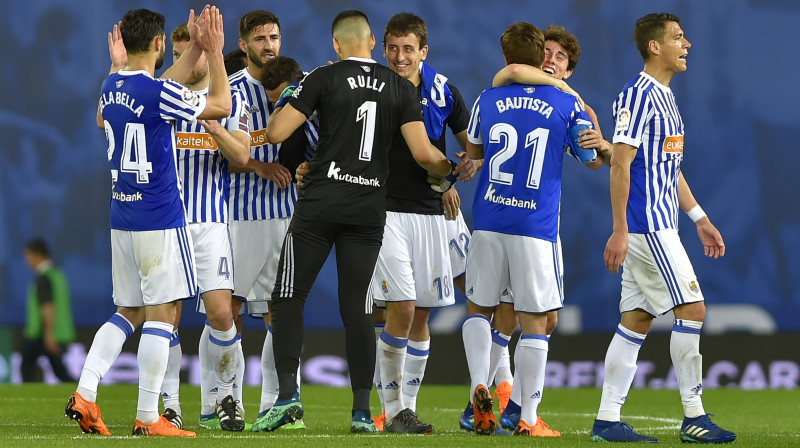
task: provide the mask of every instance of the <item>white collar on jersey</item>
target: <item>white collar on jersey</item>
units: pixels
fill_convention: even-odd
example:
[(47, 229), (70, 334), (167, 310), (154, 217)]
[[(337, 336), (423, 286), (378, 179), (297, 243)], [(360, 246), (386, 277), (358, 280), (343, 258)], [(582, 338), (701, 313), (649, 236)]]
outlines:
[(124, 70), (119, 70), (117, 73), (120, 75), (126, 76), (130, 76), (138, 74), (143, 74), (147, 76), (152, 78), (153, 77), (148, 71), (144, 70), (135, 70), (131, 71), (122, 69)]
[(348, 57), (346, 60), (352, 60), (362, 62), (376, 63), (376, 61), (370, 58), (349, 57)]
[(642, 72), (641, 70), (640, 75), (650, 80), (656, 87), (666, 91), (671, 92), (671, 88), (668, 86), (663, 85), (662, 83), (657, 80), (657, 79), (643, 71)]
[(260, 81), (251, 75), (247, 67), (246, 66), (243, 70), (243, 71), (247, 79), (252, 83), (260, 86), (262, 85)]

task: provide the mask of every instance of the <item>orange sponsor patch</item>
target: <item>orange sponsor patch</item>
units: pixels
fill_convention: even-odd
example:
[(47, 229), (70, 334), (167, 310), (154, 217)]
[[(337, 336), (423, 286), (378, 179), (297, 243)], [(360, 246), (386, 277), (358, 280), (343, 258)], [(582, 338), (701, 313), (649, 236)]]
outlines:
[(217, 150), (218, 148), (217, 144), (213, 137), (209, 133), (179, 132), (177, 132), (177, 146), (179, 149), (194, 150)]
[(269, 143), (266, 136), (266, 129), (262, 129), (257, 131), (251, 132), (251, 147), (261, 146)]
[(665, 139), (663, 148), (665, 152), (684, 152), (684, 136), (672, 136)]

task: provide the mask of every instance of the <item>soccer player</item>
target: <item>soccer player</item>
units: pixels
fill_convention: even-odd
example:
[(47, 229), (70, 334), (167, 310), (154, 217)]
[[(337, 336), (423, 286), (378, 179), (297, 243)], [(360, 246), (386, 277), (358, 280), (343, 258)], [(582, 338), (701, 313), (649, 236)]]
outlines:
[[(501, 416), (500, 422), (504, 429), (514, 430), (520, 418), (520, 387), (514, 390), (510, 387), (513, 383), (509, 362), (508, 343), (518, 324), (510, 294), (504, 294), (493, 316), (492, 323), (492, 333), (493, 341), (490, 359), (490, 379), (494, 378), (497, 387), (496, 392), (499, 397), (499, 405)], [(542, 71), (559, 80), (569, 79), (577, 65), (581, 52), (577, 37), (561, 26), (551, 25), (544, 32), (545, 42), (544, 59), (540, 70), (524, 64), (512, 64), (505, 67), (498, 72), (493, 81), (493, 85), (498, 86), (514, 82), (526, 84), (538, 84)], [(592, 169), (597, 169), (603, 164), (610, 164), (612, 144), (603, 138), (595, 112), (588, 105), (584, 105), (587, 113), (592, 121), (593, 127), (582, 131), (578, 143), (586, 149), (597, 149), (598, 160), (585, 164)], [(547, 314), (546, 336), (550, 336), (557, 326), (558, 312), (554, 310)], [(559, 250), (560, 254), (560, 241), (558, 241)]]
[[(102, 86), (97, 118), (98, 125), (104, 128), (109, 142), (108, 156), (111, 167), (112, 187), (111, 210), (112, 269), (115, 305), (126, 308), (145, 308), (145, 319), (137, 357), (139, 370), (139, 397), (133, 434), (194, 437), (196, 433), (179, 429), (158, 414), (158, 395), (165, 373), (176, 308), (175, 301), (192, 297), (196, 294), (194, 259), (191, 236), (186, 230), (186, 219), (176, 167), (174, 121), (199, 118), (218, 119), (227, 116), (231, 109), (231, 92), (225, 76), (221, 50), (224, 40), (222, 17), (217, 7), (206, 7), (198, 22), (194, 23), (194, 13), (190, 14), (190, 25), (199, 38), (198, 44), (207, 52), (211, 80), (208, 97), (200, 96), (175, 82), (153, 78), (154, 71), (162, 65), (166, 47), (163, 15), (144, 9), (128, 11), (118, 26), (128, 56), (126, 68), (110, 75)], [(80, 385), (68, 402), (64, 412), (86, 432), (109, 434), (95, 401), (97, 377), (92, 391)]]
[[(388, 161), (391, 170), (387, 182), (386, 225), (372, 285), (372, 289), (377, 307), (375, 316), (377, 340), (376, 382), (385, 412), (376, 420), (376, 426), (388, 432), (433, 433), (433, 426), (419, 420), (416, 415), (416, 398), (423, 378), (430, 348), (429, 316), (431, 308), (452, 305), (455, 301), (452, 285), (442, 193), (433, 190), (427, 180), (428, 172), (415, 161), (402, 135), (394, 135)], [(383, 49), (390, 69), (411, 82), (421, 103), (429, 140), (445, 155), (445, 127), (449, 128), (465, 146), (468, 111), (458, 90), (447, 82), (447, 77), (423, 62), (427, 55), (427, 27), (423, 19), (411, 13), (400, 13), (391, 18), (385, 27)]]
[[(202, 295), (197, 308), (208, 316), (200, 341), (199, 354), (201, 369), (201, 426), (219, 428), (229, 431), (240, 431), (245, 428), (241, 399), (241, 387), (234, 398), (233, 380), (236, 375), (241, 351), (241, 346), (233, 318), (239, 314), (242, 302), (232, 298), (233, 282), (233, 262), (227, 222), (228, 214), (229, 159), (236, 166), (244, 166), (250, 158), (249, 118), (246, 101), (241, 91), (233, 90), (231, 114), (224, 120), (177, 121), (178, 172), (184, 189), (183, 198), (195, 251), (198, 277), (198, 288)], [(171, 34), (174, 61), (192, 69), (186, 80), (186, 86), (199, 94), (207, 93), (209, 82), (207, 57), (191, 42), (188, 26), (182, 23)], [(178, 360), (174, 369), (168, 369), (164, 380), (174, 386), (172, 390), (162, 390), (166, 414), (171, 409), (180, 417), (180, 408), (177, 399), (180, 365)], [(185, 53), (188, 58), (180, 60)], [(171, 355), (170, 364), (174, 361)]]
[[(278, 107), (288, 101), (294, 90), (305, 75), (296, 59), (284, 56), (278, 56), (268, 61), (265, 65), (261, 81), (271, 101)], [(298, 166), (302, 163), (310, 161), (316, 148), (318, 141), (319, 126), (317, 116), (312, 116), (302, 127), (297, 129), (291, 136), (280, 144), (279, 160), (291, 173), (295, 172)]]
[[(267, 330), (261, 354), (262, 387), (258, 419), (260, 420), (272, 406), (277, 396), (278, 384), (275, 370), (269, 309), (269, 301), (277, 270), (281, 242), (286, 233), (297, 199), (297, 188), (291, 181), (291, 173), (279, 161), (279, 145), (268, 142), (265, 136), (267, 120), (275, 107), (260, 81), (267, 61), (279, 55), (281, 46), (280, 24), (277, 16), (266, 10), (254, 10), (245, 14), (239, 21), (239, 48), (248, 55), (247, 67), (229, 77), (231, 87), (244, 93), (250, 108), (250, 159), (244, 168), (231, 167), (230, 200), (230, 232), (236, 271), (233, 296), (248, 303), (248, 312), (251, 316), (263, 318)], [(258, 432), (261, 426), (257, 420), (251, 429)], [(303, 427), (302, 422), (297, 422), (296, 426)]]
[[(522, 335), (515, 354), (516, 369), (522, 393), (521, 418), (514, 431), (518, 436), (559, 437), (560, 433), (552, 429), (536, 415), (542, 395), (548, 346), (546, 332), (547, 312), (563, 307), (562, 277), (559, 247), (557, 243), (563, 157), (565, 149), (581, 161), (594, 154), (594, 150), (584, 152), (570, 136), (569, 129), (582, 122), (589, 123), (589, 118), (575, 97), (551, 87), (513, 84), (484, 91), (475, 102), (470, 120), (468, 152), (471, 158), (485, 159), (473, 205), (474, 230), (467, 259), (467, 317), (461, 329), (472, 383), (475, 433), (494, 434), (496, 427), (492, 400), (487, 387), (489, 383), (488, 359), (492, 341), (490, 319), (504, 291), (511, 289), (515, 309), (522, 327)], [(544, 36), (539, 29), (529, 23), (521, 22), (508, 27), (500, 39), (506, 63), (519, 63), (539, 68), (544, 58)]]
[(370, 284), (381, 244), (386, 216), (385, 184), (388, 173), (388, 149), (395, 134), (399, 131), (403, 134), (415, 159), (434, 176), (438, 188), (446, 189), (469, 161), (462, 161), (458, 168), (430, 143), (424, 128), (417, 94), (412, 84), (370, 58), (375, 42), (366, 16), (361, 11), (347, 10), (337, 15), (332, 24), (333, 45), (340, 62), (315, 69), (305, 77), (287, 105), (270, 117), (267, 134), (269, 141), (281, 142), (318, 110), (320, 119), (319, 145), (304, 180), (304, 192), (284, 241), (278, 275), (273, 293), (273, 315), (275, 358), (280, 384), (280, 396), (266, 417), (268, 430), (273, 430), (304, 415), (295, 378), (304, 335), (302, 312), (309, 291), (331, 248), (335, 243), (339, 281), (339, 305), (346, 332), (347, 356), (353, 393), (352, 432), (377, 432), (370, 417), (369, 402), (375, 358), (375, 341), (372, 322), (372, 300)]
[(705, 314), (704, 298), (692, 266), (678, 235), (678, 211), (682, 208), (694, 222), (706, 255), (716, 259), (726, 253), (722, 236), (697, 203), (680, 168), (684, 152), (684, 125), (669, 83), (676, 74), (686, 71), (688, 50), (691, 46), (679, 24), (680, 18), (668, 13), (653, 13), (638, 19), (634, 28), (634, 42), (644, 61), (644, 69), (626, 84), (613, 106), (615, 125), (610, 182), (613, 219), (613, 230), (604, 252), (606, 266), (612, 274), (623, 268), (620, 306), (621, 321), (606, 353), (604, 382), (599, 410), (591, 434), (592, 441), (657, 442), (657, 439), (636, 433), (630, 425), (621, 421), (621, 408), (629, 392), (637, 367), (638, 353), (655, 317), (673, 310), (675, 318), (670, 343), (670, 355), (675, 369), (684, 415), (680, 435), (682, 442), (727, 443), (735, 440), (736, 434), (721, 428), (711, 421), (702, 405), (702, 358), (699, 352), (699, 340)]

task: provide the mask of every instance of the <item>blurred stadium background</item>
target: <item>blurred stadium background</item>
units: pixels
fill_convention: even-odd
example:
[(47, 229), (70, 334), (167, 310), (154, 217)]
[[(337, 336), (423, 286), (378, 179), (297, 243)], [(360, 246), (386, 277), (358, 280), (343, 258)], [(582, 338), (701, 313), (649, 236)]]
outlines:
[[(800, 57), (793, 43), (800, 20), (800, 3), (790, 0), (661, 0), (653, 3), (630, 0), (499, 1), (453, 0), (391, 2), (359, 0), (298, 0), (268, 4), (231, 0), (221, 5), (226, 27), (226, 52), (237, 47), (239, 17), (252, 8), (267, 8), (280, 16), (283, 40), (281, 53), (296, 58), (307, 71), (336, 57), (331, 48), (330, 21), (342, 9), (356, 8), (367, 12), (380, 46), (385, 23), (396, 12), (412, 11), (428, 21), (430, 52), (427, 60), (459, 88), (469, 106), (503, 64), (498, 38), (507, 25), (524, 19), (542, 28), (555, 22), (577, 34), (582, 46), (581, 60), (569, 82), (598, 113), (607, 139), (612, 131), (611, 104), (623, 85), (643, 67), (632, 40), (633, 22), (644, 14), (663, 10), (677, 14), (691, 44), (688, 72), (675, 77), (672, 83), (686, 126), (687, 146), (683, 170), (699, 201), (725, 237), (728, 252), (723, 260), (706, 260), (690, 219), (682, 216), (682, 237), (700, 279), (709, 309), (703, 342), (708, 387), (796, 388), (800, 379), (800, 357), (795, 347), (800, 337), (800, 276), (791, 273), (800, 266), (800, 205), (788, 182), (793, 178), (800, 93), (792, 74), (800, 72)], [(205, 3), (193, 1), (100, 1), (41, 0), (34, 2), (8, 2), (0, 23), (0, 192), (0, 382), (19, 382), (17, 346), (25, 315), (25, 289), (33, 276), (21, 257), (24, 243), (34, 236), (44, 236), (51, 243), (55, 260), (71, 280), (76, 323), (80, 326), (80, 342), (71, 347), (67, 365), (77, 374), (95, 329), (114, 312), (111, 295), (106, 140), (94, 121), (99, 87), (109, 68), (106, 34), (128, 9), (144, 7), (166, 14), (168, 33)], [(619, 276), (608, 275), (601, 254), (611, 229), (607, 168), (593, 173), (567, 162), (562, 203), (562, 230), (567, 304), (551, 347), (550, 386), (591, 386), (602, 382), (602, 358), (618, 319)], [(327, 263), (305, 307), (307, 328), (305, 380), (321, 384), (347, 384), (333, 267)], [(432, 356), (425, 382), (460, 383), (467, 381), (459, 333), (464, 306), (458, 305), (432, 315)], [(643, 349), (637, 387), (670, 387), (675, 383), (666, 349), (671, 316), (663, 316)], [(204, 318), (193, 312), (189, 303), (181, 324), (187, 380), (197, 381), (196, 342)], [(247, 319), (244, 342), (252, 366), (249, 384), (258, 384), (258, 360), (264, 332), (261, 320)], [(135, 381), (135, 343), (133, 339), (106, 381)], [(458, 185), (468, 223), (474, 184)], [(384, 61), (379, 47), (372, 57)]]

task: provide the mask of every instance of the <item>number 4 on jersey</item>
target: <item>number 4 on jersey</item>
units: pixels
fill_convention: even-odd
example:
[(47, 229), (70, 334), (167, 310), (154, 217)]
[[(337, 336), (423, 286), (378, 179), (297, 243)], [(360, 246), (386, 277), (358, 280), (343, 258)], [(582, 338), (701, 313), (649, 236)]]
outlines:
[[(120, 166), (122, 172), (133, 173), (137, 174), (137, 183), (142, 184), (149, 183), (149, 173), (152, 173), (152, 163), (147, 160), (145, 132), (145, 128), (143, 123), (127, 123), (125, 129)], [(109, 161), (111, 160), (115, 149), (115, 138), (113, 130), (107, 120), (104, 124), (108, 142), (107, 156)]]

